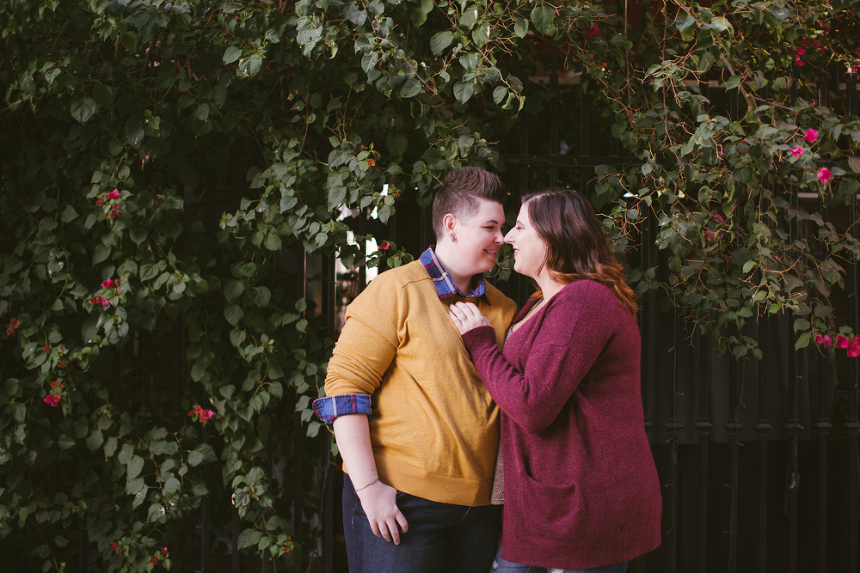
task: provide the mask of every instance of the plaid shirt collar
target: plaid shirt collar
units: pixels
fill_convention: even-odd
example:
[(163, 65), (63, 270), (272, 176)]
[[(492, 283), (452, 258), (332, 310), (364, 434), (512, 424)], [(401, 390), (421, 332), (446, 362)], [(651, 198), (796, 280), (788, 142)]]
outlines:
[(421, 262), (434, 282), (435, 287), (440, 300), (455, 295), (459, 295), (464, 298), (478, 297), (486, 294), (486, 283), (484, 277), (479, 275), (479, 279), (477, 285), (471, 292), (464, 294), (458, 289), (436, 256), (434, 249), (435, 245), (431, 245), (420, 257)]

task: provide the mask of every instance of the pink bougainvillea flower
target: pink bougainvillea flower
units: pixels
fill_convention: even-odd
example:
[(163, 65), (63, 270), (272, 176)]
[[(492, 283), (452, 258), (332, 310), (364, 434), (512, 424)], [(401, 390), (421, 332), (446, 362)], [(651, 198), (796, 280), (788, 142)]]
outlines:
[(104, 199), (102, 198), (98, 198), (95, 202), (95, 204), (99, 206), (103, 205), (104, 201)]
[(817, 138), (820, 133), (816, 130), (812, 128), (808, 129), (803, 137), (804, 140), (812, 144)]
[(718, 213), (716, 213), (713, 215), (713, 219), (721, 224), (725, 222), (725, 220), (723, 216)]
[(108, 299), (102, 298), (101, 302), (102, 306), (108, 306), (110, 305), (110, 301)]
[(9, 336), (15, 336), (15, 330), (11, 328), (7, 328), (6, 330), (6, 334)]
[(43, 398), (44, 402), (52, 407), (56, 407), (59, 403), (61, 399), (60, 395), (49, 394)]
[(850, 340), (847, 349), (847, 356), (853, 358), (860, 356), (860, 339), (856, 338)]
[(801, 55), (805, 54), (805, 49), (801, 47), (799, 47), (795, 49), (795, 51), (797, 55)]
[(832, 173), (828, 168), (824, 167), (818, 171), (817, 176), (820, 181), (825, 184), (834, 177)]
[(116, 283), (111, 279), (107, 279), (101, 283), (101, 287), (104, 288), (110, 288), (114, 287)]
[(161, 553), (164, 555), (166, 555), (168, 552), (168, 548), (166, 547), (162, 547), (161, 549)]
[(708, 230), (704, 230), (703, 233), (706, 239), (709, 243), (713, 242), (714, 238), (713, 234)]
[(390, 247), (390, 243), (386, 241), (383, 241), (379, 246), (379, 250), (388, 250)]
[(19, 326), (21, 324), (19, 320), (15, 318), (11, 318), (8, 326), (11, 328), (15, 328)]
[(837, 335), (837, 339), (836, 346), (838, 348), (848, 348), (849, 344), (849, 339), (842, 335)]
[(596, 36), (600, 33), (600, 29), (597, 25), (593, 25), (592, 27), (586, 30), (586, 34), (588, 37), (592, 37)]
[(115, 551), (116, 550), (118, 545), (117, 542), (111, 542), (110, 545), (110, 549), (111, 551)]
[(815, 334), (815, 342), (820, 345), (822, 345), (825, 349), (833, 345), (833, 341), (829, 335), (825, 335)]
[(804, 66), (804, 62), (801, 60), (799, 55), (796, 55), (794, 64), (797, 66)]
[(790, 153), (792, 154), (794, 158), (798, 158), (804, 153), (804, 149), (799, 146), (793, 149), (790, 149)]
[(150, 564), (154, 565), (158, 563), (158, 557), (152, 557), (150, 561)]
[(115, 189), (109, 193), (108, 196), (109, 199), (118, 199), (119, 197), (119, 193), (117, 189)]
[(188, 415), (191, 416), (197, 415), (200, 422), (205, 424), (205, 422), (215, 415), (214, 411), (210, 410), (206, 410), (202, 409), (200, 405), (195, 404), (192, 409), (192, 410), (188, 412)]
[(68, 385), (64, 382), (58, 381), (52, 381), (48, 384), (53, 388), (57, 388), (61, 387), (64, 388)]

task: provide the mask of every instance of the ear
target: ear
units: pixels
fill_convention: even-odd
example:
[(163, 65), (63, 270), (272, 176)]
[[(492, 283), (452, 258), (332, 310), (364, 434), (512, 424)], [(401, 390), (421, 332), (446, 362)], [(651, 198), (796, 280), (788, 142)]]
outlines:
[(456, 217), (451, 213), (447, 213), (442, 220), (443, 228), (446, 234), (446, 235), (450, 237), (451, 233), (454, 232), (458, 222)]

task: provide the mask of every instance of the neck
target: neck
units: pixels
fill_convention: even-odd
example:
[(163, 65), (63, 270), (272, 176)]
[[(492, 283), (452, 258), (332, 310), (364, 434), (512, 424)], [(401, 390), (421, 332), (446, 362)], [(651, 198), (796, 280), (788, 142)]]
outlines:
[(538, 277), (533, 277), (541, 291), (544, 301), (548, 301), (563, 288), (565, 284), (554, 281), (544, 269)]
[(455, 262), (457, 259), (450, 242), (444, 241), (437, 245), (434, 251), (438, 259), (458, 289), (465, 294), (470, 291), (473, 275), (464, 275), (458, 272)]

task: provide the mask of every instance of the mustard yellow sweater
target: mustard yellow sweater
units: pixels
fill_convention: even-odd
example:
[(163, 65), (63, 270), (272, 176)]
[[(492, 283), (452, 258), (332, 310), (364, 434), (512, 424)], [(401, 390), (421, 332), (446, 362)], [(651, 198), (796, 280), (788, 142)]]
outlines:
[(489, 505), (499, 437), (498, 410), (481, 382), (459, 333), (447, 314), (448, 305), (465, 300), (475, 303), (493, 326), (499, 348), (503, 343), (506, 330), (516, 312), (516, 304), (488, 283), (483, 297), (466, 299), (456, 295), (440, 300), (433, 282), (421, 262), (417, 261), (380, 274), (348, 307), (344, 326), (328, 366), (325, 388), (326, 396), (362, 393), (371, 394), (373, 412), (369, 419), (372, 447), (380, 479), (400, 491), (436, 502), (472, 506)]

